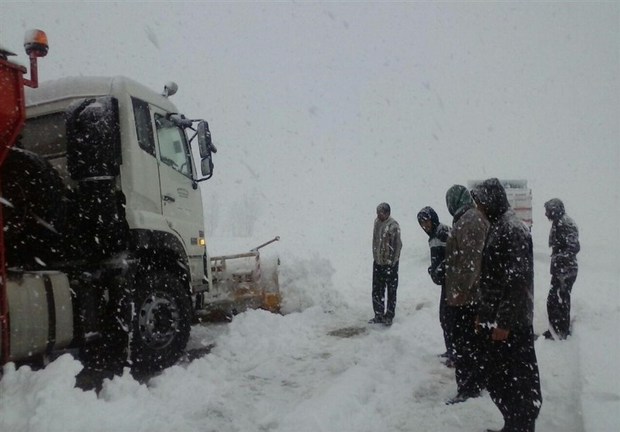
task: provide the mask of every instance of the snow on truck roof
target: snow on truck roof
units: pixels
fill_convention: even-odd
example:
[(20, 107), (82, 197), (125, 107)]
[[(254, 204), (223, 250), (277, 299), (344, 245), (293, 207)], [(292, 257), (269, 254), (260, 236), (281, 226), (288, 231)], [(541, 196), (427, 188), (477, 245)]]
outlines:
[(173, 103), (159, 93), (129, 78), (122, 76), (112, 77), (69, 77), (42, 82), (37, 89), (26, 88), (25, 94), (27, 107), (35, 106), (63, 100), (127, 93), (158, 106), (170, 112), (177, 112), (176, 108)]
[[(515, 180), (511, 179), (499, 179), (500, 182), (504, 188), (517, 189), (527, 189), (527, 180), (523, 179), (519, 179)], [(467, 184), (469, 189), (471, 189), (484, 182), (484, 180), (470, 180)]]

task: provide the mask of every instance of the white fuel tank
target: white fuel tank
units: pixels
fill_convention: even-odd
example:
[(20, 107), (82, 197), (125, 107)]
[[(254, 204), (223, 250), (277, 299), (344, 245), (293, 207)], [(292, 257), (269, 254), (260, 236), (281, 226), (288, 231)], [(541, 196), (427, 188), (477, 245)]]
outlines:
[(73, 339), (73, 312), (71, 292), (67, 275), (60, 272), (29, 272), (20, 275), (16, 278), (9, 278), (7, 286), (9, 309), (10, 335), (10, 361), (18, 361), (56, 349), (61, 349), (67, 347)]

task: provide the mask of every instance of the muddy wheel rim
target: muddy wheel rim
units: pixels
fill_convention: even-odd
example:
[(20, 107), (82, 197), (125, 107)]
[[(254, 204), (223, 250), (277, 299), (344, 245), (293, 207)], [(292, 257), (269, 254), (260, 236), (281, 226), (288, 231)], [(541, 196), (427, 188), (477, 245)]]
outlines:
[(148, 345), (155, 348), (162, 348), (171, 343), (174, 338), (177, 331), (180, 315), (176, 304), (165, 298), (152, 296), (143, 302), (138, 312), (138, 328), (143, 341)]

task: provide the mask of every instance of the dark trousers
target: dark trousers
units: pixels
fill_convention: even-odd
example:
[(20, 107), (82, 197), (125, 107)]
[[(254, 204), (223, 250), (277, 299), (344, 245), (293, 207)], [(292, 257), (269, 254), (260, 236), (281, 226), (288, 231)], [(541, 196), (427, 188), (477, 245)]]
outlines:
[(485, 388), (485, 378), (484, 369), (480, 367), (483, 363), (482, 342), (482, 336), (476, 333), (475, 328), (475, 322), (478, 310), (477, 306), (473, 305), (467, 305), (463, 306), (449, 306), (452, 322), (452, 329), (450, 337), (453, 348), (453, 354), (452, 358), (455, 366), (455, 375), (459, 394), (474, 395), (478, 393)]
[(487, 381), (487, 388), (491, 397), (503, 416), (505, 423), (503, 431), (508, 432), (535, 432), (535, 421), (542, 405), (542, 399), (539, 374), (534, 345), (533, 328), (528, 328), (517, 330), (511, 330), (506, 341), (492, 341), (488, 332), (484, 331), (485, 368), (488, 372)]
[[(393, 319), (395, 315), (397, 287), (398, 287), (398, 262), (394, 265), (379, 265), (374, 261), (373, 266), (372, 301), (375, 317), (383, 317)], [(386, 292), (387, 294), (387, 305), (386, 302)]]
[(453, 320), (451, 312), (452, 308), (447, 304), (446, 295), (446, 291), (445, 286), (441, 286), (441, 295), (439, 305), (439, 317), (440, 323), (443, 333), (444, 341), (448, 355), (451, 359), (454, 350), (452, 340), (452, 335)]
[(551, 285), (547, 300), (547, 309), (550, 325), (553, 331), (562, 339), (566, 338), (570, 333), (570, 322), (571, 294), (572, 288), (577, 276), (577, 271), (567, 274), (560, 273), (552, 274)]

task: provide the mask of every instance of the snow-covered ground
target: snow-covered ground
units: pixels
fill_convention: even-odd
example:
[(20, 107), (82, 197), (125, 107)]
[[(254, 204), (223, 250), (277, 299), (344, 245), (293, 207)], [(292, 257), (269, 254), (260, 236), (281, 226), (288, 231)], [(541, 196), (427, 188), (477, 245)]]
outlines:
[[(189, 118), (208, 118), (217, 148), (215, 176), (203, 185), (209, 251), (214, 255), (247, 250), (278, 234), (282, 240), (264, 251), (280, 255), (285, 315), (251, 311), (237, 316), (232, 323), (193, 327), (190, 349), (215, 344), (209, 355), (178, 365), (142, 384), (127, 374), (104, 382), (101, 393), (74, 388), (81, 363), (64, 355), (39, 372), (7, 365), (0, 383), (0, 432), (199, 432), (366, 432), (422, 432), (481, 431), (488, 427), (501, 427), (501, 417), (487, 395), (452, 407), (443, 402), (455, 392), (453, 373), (436, 358), (443, 349), (438, 319), (438, 291), (425, 272), (429, 261), (427, 238), (416, 222), (416, 212), (426, 205), (434, 206), (443, 222), (450, 222), (443, 197), (451, 184), (492, 177), (526, 179), (533, 191), (535, 264), (535, 331), (545, 331), (549, 254), (543, 203), (554, 196), (563, 199), (581, 234), (580, 272), (573, 293), (573, 336), (562, 342), (536, 341), (544, 400), (537, 426), (537, 432), (612, 432), (620, 430), (620, 337), (620, 228), (617, 220), (620, 213), (620, 4), (613, 2), (243, 2), (64, 3), (4, 1), (0, 10), (0, 43), (19, 53), (24, 31), (35, 27), (48, 31), (50, 54), (39, 62), (39, 75), (43, 80), (75, 75), (96, 76), (127, 75), (157, 90), (171, 78), (180, 85), (173, 100)], [(376, 204), (389, 201), (404, 233), (397, 317), (392, 328), (369, 326), (371, 265), (370, 243)]]
[[(216, 344), (210, 353), (189, 363), (177, 365), (141, 385), (128, 374), (105, 381), (100, 394), (73, 387), (82, 365), (67, 354), (36, 373), (26, 367), (16, 370), (9, 364), (0, 383), (0, 430), (4, 432), (73, 431), (279, 431), (283, 432), (346, 431), (483, 431), (485, 427), (500, 427), (503, 421), (488, 395), (449, 407), (443, 402), (455, 393), (453, 370), (445, 367), (436, 356), (443, 349), (437, 314), (437, 290), (426, 273), (428, 254), (426, 243), (414, 244), (409, 241), (402, 258), (397, 318), (391, 328), (365, 324), (370, 315), (369, 255), (365, 249), (349, 255), (337, 264), (321, 257), (297, 257), (283, 245), (278, 246), (282, 261), (281, 280), (287, 314), (277, 315), (255, 310), (238, 315), (232, 323), (194, 326), (189, 348)], [(543, 432), (612, 432), (620, 425), (620, 382), (616, 371), (619, 349), (615, 331), (620, 317), (617, 280), (620, 273), (612, 262), (584, 257), (574, 292), (574, 333), (565, 343), (540, 339), (536, 342), (544, 401), (536, 429)], [(538, 333), (546, 329), (545, 295), (548, 282), (546, 248), (544, 243), (536, 242), (536, 297), (535, 326)], [(587, 240), (583, 241), (587, 256), (603, 256), (611, 250), (590, 250)]]

